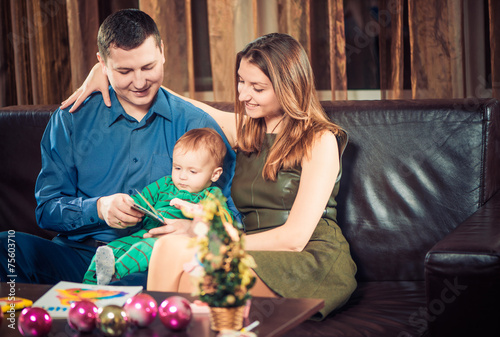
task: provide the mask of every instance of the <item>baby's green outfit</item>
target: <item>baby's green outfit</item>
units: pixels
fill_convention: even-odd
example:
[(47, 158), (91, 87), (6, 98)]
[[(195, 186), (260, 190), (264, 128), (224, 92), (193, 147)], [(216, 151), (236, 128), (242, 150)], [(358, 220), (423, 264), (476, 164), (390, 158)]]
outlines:
[[(143, 238), (143, 235), (153, 228), (161, 226), (161, 224), (147, 216), (144, 216), (142, 229), (128, 236), (123, 237), (110, 242), (107, 246), (111, 248), (114, 254), (115, 262), (115, 271), (114, 278), (119, 279), (132, 273), (146, 271), (148, 267), (154, 244), (157, 238)], [(174, 185), (170, 176), (166, 176), (145, 187), (141, 193), (148, 201), (164, 218), (173, 219), (186, 219), (181, 210), (169, 204), (172, 199), (177, 198), (193, 203), (198, 203), (210, 194), (222, 195), (221, 190), (217, 187), (209, 187), (197, 193), (191, 193), (184, 190), (180, 190)], [(96, 256), (94, 256), (88, 269), (84, 276), (83, 283), (97, 284), (96, 271)], [(136, 203), (150, 210), (150, 208), (139, 194), (131, 196)], [(223, 204), (225, 210), (230, 214), (227, 205)]]

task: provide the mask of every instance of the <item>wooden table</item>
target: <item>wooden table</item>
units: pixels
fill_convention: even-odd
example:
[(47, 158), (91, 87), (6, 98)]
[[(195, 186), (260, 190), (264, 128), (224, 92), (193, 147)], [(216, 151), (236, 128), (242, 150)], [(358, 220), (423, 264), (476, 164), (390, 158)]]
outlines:
[[(324, 306), (324, 301), (319, 299), (293, 299), (256, 297), (252, 299), (252, 304), (249, 315), (244, 322), (245, 326), (257, 320), (261, 323), (254, 331), (259, 337), (270, 336), (280, 336), (292, 329), (310, 317)], [(178, 332), (171, 331), (163, 326), (158, 317), (148, 328), (138, 329), (131, 329), (123, 336), (180, 336), (213, 337), (218, 334), (210, 330), (210, 326), (208, 314), (195, 314), (192, 321), (186, 330)], [(16, 296), (29, 299), (34, 302), (53, 286), (50, 285), (15, 284)], [(79, 336), (76, 332), (70, 328), (65, 319), (54, 319), (50, 336)], [(15, 321), (16, 329), (9, 328), (10, 323), (5, 314), (0, 329), (0, 336), (4, 337), (11, 336), (20, 336), (17, 326), (19, 311), (17, 311)], [(188, 294), (180, 294), (161, 292), (147, 292), (155, 298), (159, 304), (169, 296), (180, 295), (190, 300), (194, 299)], [(0, 282), (0, 298), (9, 296), (10, 285)]]

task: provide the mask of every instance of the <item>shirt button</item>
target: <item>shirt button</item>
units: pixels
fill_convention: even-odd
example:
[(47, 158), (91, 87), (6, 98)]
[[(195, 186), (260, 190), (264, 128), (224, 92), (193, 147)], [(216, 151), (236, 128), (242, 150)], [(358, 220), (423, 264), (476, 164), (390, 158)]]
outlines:
[(133, 158), (133, 162), (136, 163), (138, 162), (138, 159), (137, 158)]
[(96, 221), (95, 220), (94, 217), (91, 217), (90, 220), (92, 223)]
[(130, 189), (128, 192), (129, 195), (132, 195), (133, 193), (132, 189), (131, 191)]

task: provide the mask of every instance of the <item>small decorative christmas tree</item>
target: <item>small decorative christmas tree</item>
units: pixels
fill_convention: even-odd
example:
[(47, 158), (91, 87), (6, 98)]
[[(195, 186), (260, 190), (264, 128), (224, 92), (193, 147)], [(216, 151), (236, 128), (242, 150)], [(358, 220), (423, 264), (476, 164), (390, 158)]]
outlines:
[(197, 267), (191, 268), (190, 274), (194, 279), (198, 290), (195, 294), (201, 301), (206, 303), (211, 307), (239, 307), (245, 305), (250, 296), (249, 290), (254, 286), (255, 278), (250, 270), (256, 266), (252, 256), (244, 251), (245, 235), (234, 226), (233, 219), (222, 206), (226, 199), (221, 193), (211, 193), (208, 197), (201, 201), (196, 209), (187, 210), (183, 208), (187, 216), (193, 217), (196, 222), (194, 230), (197, 237), (193, 239), (193, 244), (198, 247), (195, 263)]

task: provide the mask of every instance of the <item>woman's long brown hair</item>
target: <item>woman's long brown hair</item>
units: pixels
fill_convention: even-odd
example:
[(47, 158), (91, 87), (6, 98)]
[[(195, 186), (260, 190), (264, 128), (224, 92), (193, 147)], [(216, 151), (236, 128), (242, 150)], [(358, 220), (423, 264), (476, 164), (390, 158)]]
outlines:
[(329, 130), (336, 135), (341, 149), (345, 146), (347, 136), (341, 128), (330, 121), (321, 106), (315, 88), (314, 76), (307, 55), (301, 45), (292, 37), (285, 34), (273, 33), (261, 37), (250, 43), (237, 55), (236, 66), (236, 90), (235, 109), (237, 120), (237, 150), (246, 153), (260, 153), (266, 131), (266, 125), (263, 118), (244, 118), (245, 112), (244, 102), (238, 101), (238, 71), (242, 59), (246, 60), (259, 68), (270, 80), (283, 113), (282, 128), (269, 152), (263, 171), (264, 179), (275, 181), (279, 170), (290, 168), (300, 165), (302, 159), (310, 155), (316, 134)]

